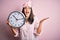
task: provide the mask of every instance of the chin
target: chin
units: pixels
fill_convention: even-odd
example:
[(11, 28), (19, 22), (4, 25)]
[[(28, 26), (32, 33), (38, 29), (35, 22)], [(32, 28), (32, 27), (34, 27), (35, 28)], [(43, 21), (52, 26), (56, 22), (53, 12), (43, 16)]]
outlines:
[(27, 19), (29, 16), (30, 15), (26, 15)]
[(26, 17), (29, 17), (29, 15), (26, 15)]

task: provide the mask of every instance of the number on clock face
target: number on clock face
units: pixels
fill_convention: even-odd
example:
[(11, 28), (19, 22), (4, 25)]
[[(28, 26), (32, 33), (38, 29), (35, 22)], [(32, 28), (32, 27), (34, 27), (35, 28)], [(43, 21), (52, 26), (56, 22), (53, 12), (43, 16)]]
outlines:
[(20, 27), (24, 25), (25, 21), (25, 17), (23, 13), (16, 11), (13, 12), (12, 11), (8, 18), (9, 20), (9, 22), (10, 26), (15, 27)]

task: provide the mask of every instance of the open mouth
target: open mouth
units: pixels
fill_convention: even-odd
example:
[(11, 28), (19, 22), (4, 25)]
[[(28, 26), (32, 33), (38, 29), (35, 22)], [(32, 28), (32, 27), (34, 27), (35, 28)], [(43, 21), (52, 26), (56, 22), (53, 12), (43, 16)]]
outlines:
[(28, 14), (30, 12), (25, 12)]

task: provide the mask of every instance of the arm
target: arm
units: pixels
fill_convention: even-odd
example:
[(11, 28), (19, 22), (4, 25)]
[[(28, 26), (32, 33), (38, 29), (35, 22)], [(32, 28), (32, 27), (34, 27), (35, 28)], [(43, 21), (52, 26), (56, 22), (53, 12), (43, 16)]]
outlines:
[(16, 37), (18, 36), (18, 29), (17, 28), (13, 28), (13, 27), (9, 25), (9, 21), (8, 20), (6, 21), (10, 28), (15, 38)]
[(42, 19), (39, 23), (39, 25), (37, 29), (37, 33), (40, 34), (42, 28), (43, 22), (49, 18), (50, 17)]

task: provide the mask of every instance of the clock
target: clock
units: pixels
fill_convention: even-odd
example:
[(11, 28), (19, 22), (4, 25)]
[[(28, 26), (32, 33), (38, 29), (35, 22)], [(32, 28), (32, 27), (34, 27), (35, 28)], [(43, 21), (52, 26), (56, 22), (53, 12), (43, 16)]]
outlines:
[(25, 23), (25, 16), (22, 12), (16, 11), (14, 11), (10, 13), (8, 17), (9, 25), (13, 27), (22, 27)]

